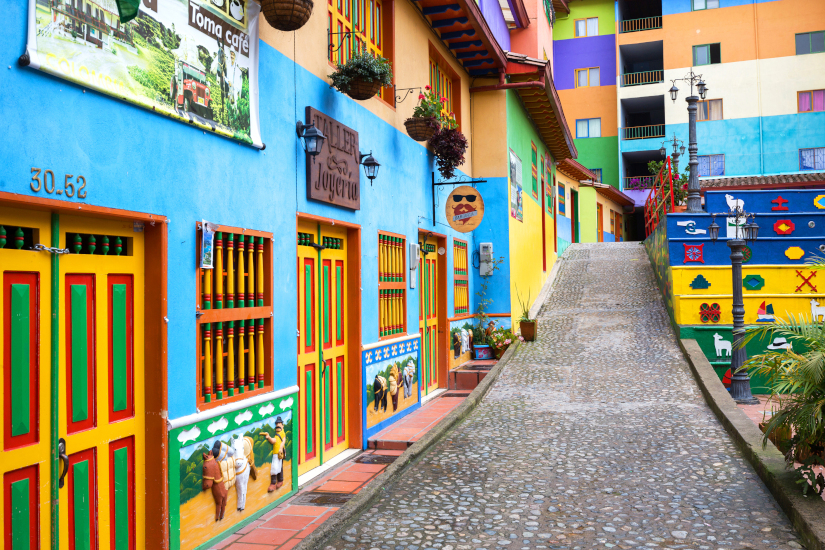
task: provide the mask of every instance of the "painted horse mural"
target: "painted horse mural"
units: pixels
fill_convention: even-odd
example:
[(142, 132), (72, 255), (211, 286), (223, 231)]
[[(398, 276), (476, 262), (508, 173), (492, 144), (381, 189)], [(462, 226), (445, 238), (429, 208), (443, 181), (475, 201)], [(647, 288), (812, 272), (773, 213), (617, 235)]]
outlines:
[(232, 443), (232, 447), (234, 459), (235, 485), (237, 496), (237, 501), (238, 511), (243, 511), (245, 508), (249, 477), (251, 476), (253, 480), (257, 480), (257, 471), (254, 463), (253, 448), (253, 441), (251, 437), (246, 436), (242, 437), (235, 435)]

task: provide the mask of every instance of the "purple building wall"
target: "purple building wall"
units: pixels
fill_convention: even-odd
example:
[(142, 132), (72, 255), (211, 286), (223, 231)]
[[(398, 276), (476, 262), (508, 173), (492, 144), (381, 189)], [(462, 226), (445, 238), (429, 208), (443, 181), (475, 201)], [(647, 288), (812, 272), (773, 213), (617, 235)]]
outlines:
[(600, 86), (616, 85), (616, 38), (614, 34), (586, 37), (554, 41), (554, 72), (553, 76), (557, 89), (561, 90), (575, 88), (575, 69), (594, 67), (600, 67)]
[(510, 34), (500, 6), (497, 0), (478, 0), (479, 7), (493, 35), (503, 50), (510, 51)]

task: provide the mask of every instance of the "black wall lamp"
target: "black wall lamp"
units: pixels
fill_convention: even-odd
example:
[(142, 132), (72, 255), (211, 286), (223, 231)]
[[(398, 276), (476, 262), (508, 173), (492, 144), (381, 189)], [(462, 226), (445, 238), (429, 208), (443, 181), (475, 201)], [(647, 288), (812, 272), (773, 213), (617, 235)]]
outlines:
[(361, 159), (360, 164), (363, 166), (365, 175), (369, 179), (371, 184), (373, 180), (377, 177), (378, 170), (381, 165), (376, 161), (372, 155), (372, 151), (367, 155), (362, 154), (364, 153), (360, 153)]
[(296, 124), (296, 132), (299, 138), (301, 138), (305, 152), (311, 156), (313, 163), (315, 158), (321, 151), (326, 136), (315, 127), (314, 123), (306, 125), (299, 120)]

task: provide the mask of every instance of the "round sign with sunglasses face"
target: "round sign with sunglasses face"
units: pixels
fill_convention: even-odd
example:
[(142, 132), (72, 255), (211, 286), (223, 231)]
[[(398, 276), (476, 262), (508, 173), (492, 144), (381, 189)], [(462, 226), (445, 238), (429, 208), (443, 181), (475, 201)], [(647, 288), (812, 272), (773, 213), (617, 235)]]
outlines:
[(479, 226), (482, 221), (484, 213), (484, 204), (480, 193), (472, 187), (468, 186), (460, 186), (452, 191), (448, 198), (446, 205), (446, 217), (450, 226), (457, 231), (463, 233), (471, 232)]

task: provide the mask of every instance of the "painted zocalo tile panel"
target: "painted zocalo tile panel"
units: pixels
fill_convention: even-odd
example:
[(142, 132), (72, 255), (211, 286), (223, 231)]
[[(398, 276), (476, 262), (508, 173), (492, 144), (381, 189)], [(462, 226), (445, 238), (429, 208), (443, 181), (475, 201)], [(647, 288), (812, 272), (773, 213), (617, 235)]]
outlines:
[[(818, 320), (825, 318), (825, 293), (790, 295), (769, 295), (751, 294), (746, 291), (744, 297), (745, 314), (744, 323), (749, 324), (767, 323), (774, 319), (787, 318), (788, 314), (807, 316), (810, 320), (815, 314)], [(699, 325), (732, 324), (732, 298), (728, 296), (704, 295), (706, 296), (674, 296), (674, 315), (677, 325)], [(711, 312), (718, 309), (718, 315)]]
[[(727, 211), (735, 201), (739, 201), (746, 211), (760, 214), (807, 213), (825, 214), (825, 190), (820, 189), (790, 190), (777, 189), (772, 190), (738, 191), (709, 191), (705, 194), (706, 212), (718, 212)], [(825, 235), (825, 226), (819, 226), (820, 233)]]
[[(743, 287), (745, 295), (771, 295), (794, 296), (814, 294), (821, 291), (825, 294), (825, 269), (821, 270), (813, 269), (807, 266), (745, 265), (743, 269)], [(674, 294), (685, 296), (732, 296), (732, 279), (730, 266), (692, 266), (676, 266), (672, 268)], [(807, 279), (811, 284), (804, 283)], [(811, 278), (811, 272), (816, 274)]]

